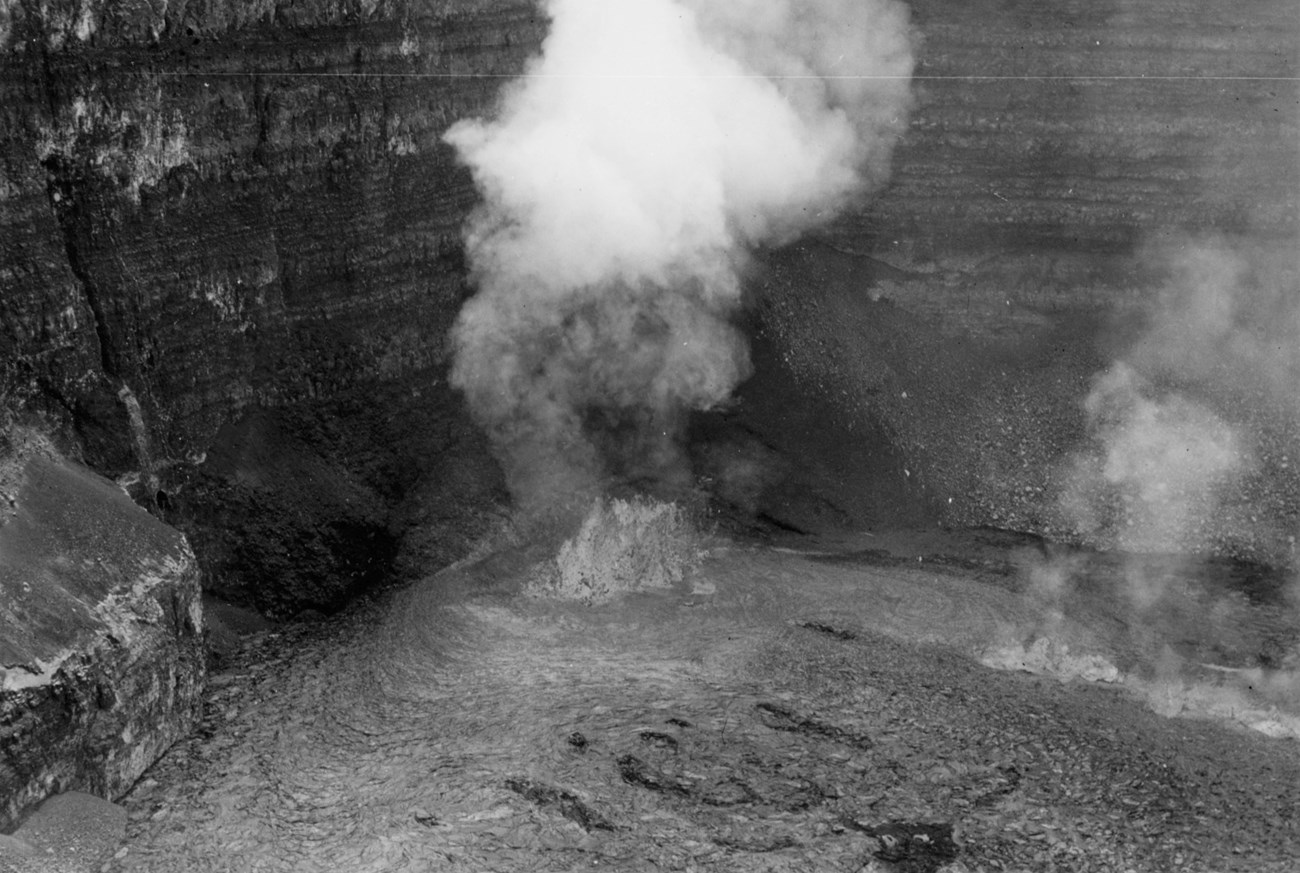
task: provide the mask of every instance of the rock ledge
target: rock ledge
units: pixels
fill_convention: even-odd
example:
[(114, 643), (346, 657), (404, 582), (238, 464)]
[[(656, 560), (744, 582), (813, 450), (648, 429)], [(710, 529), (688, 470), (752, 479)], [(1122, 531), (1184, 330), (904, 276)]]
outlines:
[(149, 765), (191, 728), (199, 708), (204, 666), (198, 568), (185, 537), (134, 505), (118, 487), (85, 468), (61, 458), (39, 438), (22, 434), (0, 437), (0, 743), (7, 751), (0, 765), (0, 830), (10, 830), (25, 808), (53, 793), (76, 789), (112, 798), (126, 791)]

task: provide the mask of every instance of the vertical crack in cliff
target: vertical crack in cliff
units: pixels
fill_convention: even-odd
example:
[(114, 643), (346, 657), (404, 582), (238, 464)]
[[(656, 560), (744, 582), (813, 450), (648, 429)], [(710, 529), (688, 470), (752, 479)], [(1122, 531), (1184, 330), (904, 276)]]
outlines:
[(264, 168), (268, 168), (272, 165), (271, 150), (272, 152), (271, 137), (272, 114), (271, 95), (262, 76), (255, 72), (252, 76), (253, 108), (257, 129), (256, 144), (253, 151), (253, 159)]
[(47, 187), (50, 205), (63, 236), (63, 242), (69, 268), (92, 315), (101, 366), (106, 376), (115, 381), (121, 381), (120, 370), (104, 306), (96, 284), (83, 262), (77, 238), (80, 207), (73, 192), (66, 160), (52, 155), (43, 162), (49, 178)]
[[(128, 430), (142, 474), (152, 483), (154, 479), (148, 435), (140, 405), (124, 379), (121, 355), (114, 340), (104, 296), (86, 260), (85, 236), (98, 218), (89, 212), (89, 206), (98, 203), (86, 168), (80, 162), (75, 147), (50, 152), (41, 157), (40, 163), (46, 174), (46, 193), (50, 210), (59, 230), (68, 269), (76, 288), (91, 316), (100, 369), (105, 382), (116, 387), (115, 398), (124, 415), (120, 417), (96, 413), (96, 395), (103, 386), (69, 396), (47, 380), (41, 387), (56, 402), (65, 408), (78, 430), (89, 425), (92, 430), (106, 425), (113, 430)], [(56, 85), (62, 78), (54, 67), (50, 49), (44, 40), (37, 40), (42, 61), (36, 71), (34, 84), (44, 98), (42, 106), (33, 100), (33, 126), (57, 135), (64, 102)]]
[[(82, 202), (75, 196), (74, 173), (68, 158), (56, 152), (42, 158), (41, 163), (47, 174), (47, 195), (51, 210), (61, 231), (69, 268), (92, 314), (102, 370), (112, 379), (118, 380), (120, 376), (104, 309), (93, 280), (83, 264), (77, 241), (77, 226)], [(37, 46), (40, 54), (37, 87), (44, 99), (45, 118), (32, 118), (34, 126), (51, 130), (55, 128), (61, 113), (61, 100), (54, 83), (60, 79), (54, 68), (48, 40), (38, 32), (30, 35), (29, 42)], [(27, 8), (28, 19), (32, 22), (41, 21), (31, 9)]]
[(50, 121), (57, 117), (57, 100), (52, 84), (55, 79), (52, 69), (51, 51), (48, 40), (42, 30), (43, 18), (36, 14), (35, 4), (26, 0), (21, 3), (26, 32), (20, 36), (29, 46), (34, 46), (39, 50), (40, 64), (36, 69), (40, 77), (39, 89), (44, 98), (45, 105), (50, 114)]

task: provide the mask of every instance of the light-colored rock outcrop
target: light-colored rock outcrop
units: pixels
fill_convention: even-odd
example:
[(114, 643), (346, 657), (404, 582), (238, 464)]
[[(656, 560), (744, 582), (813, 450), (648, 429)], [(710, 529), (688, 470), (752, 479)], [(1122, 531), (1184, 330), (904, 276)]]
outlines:
[(185, 538), (135, 505), (117, 486), (81, 466), (61, 458), (39, 438), (21, 434), (0, 438), (0, 748), (0, 829), (11, 825), (24, 809), (54, 792), (79, 790), (113, 798), (123, 793), (169, 746), (188, 731), (199, 709), (204, 666), (198, 568)]

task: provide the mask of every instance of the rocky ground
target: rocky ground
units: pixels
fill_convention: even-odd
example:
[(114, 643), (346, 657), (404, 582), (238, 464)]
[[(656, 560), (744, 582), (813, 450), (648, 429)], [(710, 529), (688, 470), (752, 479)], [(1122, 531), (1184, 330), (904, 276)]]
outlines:
[[(452, 569), (326, 622), (256, 634), (210, 686), (203, 729), (158, 764), (127, 798), (129, 836), (111, 871), (404, 870), (992, 870), (1291, 871), (1300, 852), (1300, 762), (1296, 742), (1213, 721), (1162, 717), (1126, 682), (1090, 683), (988, 668), (978, 662), (992, 641), (1033, 626), (1035, 607), (1024, 591), (1023, 554), (995, 535), (974, 535), (938, 554), (927, 538), (809, 551), (745, 546), (715, 547), (683, 584), (591, 605), (529, 595), (521, 589), (537, 555), (518, 550)], [(1121, 637), (1114, 610), (1072, 608), (1058, 631), (1097, 652)], [(1106, 652), (1128, 677), (1140, 674), (1144, 641)]]

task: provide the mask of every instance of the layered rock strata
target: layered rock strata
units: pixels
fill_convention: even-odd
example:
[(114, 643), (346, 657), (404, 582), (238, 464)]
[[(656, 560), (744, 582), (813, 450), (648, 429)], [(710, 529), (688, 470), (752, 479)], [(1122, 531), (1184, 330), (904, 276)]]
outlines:
[[(171, 4), (0, 1), (0, 398), (8, 411), (38, 418), (93, 467), (130, 482), (137, 499), (190, 534), (216, 592), (275, 615), (334, 607), (398, 567), (415, 574), (459, 554), (502, 497), (498, 472), (447, 381), (447, 330), (468, 293), (460, 228), (477, 195), (440, 136), (455, 119), (490, 112), (498, 90), (521, 71), (548, 29), (540, 6), (512, 0), (429, 4), (412, 0)], [(740, 423), (791, 481), (773, 486), (769, 507), (795, 526), (937, 520), (1071, 535), (1073, 522), (1060, 512), (1063, 464), (1088, 441), (1081, 401), (1134, 324), (1147, 319), (1164, 278), (1143, 252), (1164, 238), (1212, 233), (1292, 246), (1298, 232), (1296, 22), (1290, 4), (1081, 3), (917, 2), (917, 103), (886, 188), (812, 244), (759, 259), (771, 271), (754, 279), (757, 379), (748, 406), (778, 415)], [(1269, 447), (1254, 483), (1235, 497), (1232, 524), (1204, 539), (1277, 557), (1295, 523), (1292, 420), (1236, 401), (1235, 419)], [(1254, 504), (1272, 520), (1263, 535), (1250, 528)]]
[[(423, 536), (411, 562), (443, 559), (474, 533), (476, 507), (493, 502), (492, 465), (445, 381), (446, 332), (467, 292), (459, 232), (475, 192), (438, 137), (453, 119), (488, 110), (496, 91), (537, 43), (545, 24), (528, 4), (318, 4), (136, 4), (10, 4), (0, 52), (3, 173), (0, 194), (0, 395), (6, 407), (37, 416), (92, 467), (130, 483), (137, 499), (192, 534), (216, 591), (274, 614), (329, 608), (389, 571), (397, 540), (420, 518), (452, 516), (438, 544)], [(427, 512), (404, 500), (414, 492), (450, 495), (455, 507)], [(248, 456), (248, 435), (270, 431), (285, 439)], [(449, 455), (483, 476), (442, 476)], [(302, 460), (269, 472), (286, 451)], [(242, 526), (260, 529), (259, 537), (231, 537)]]
[(199, 709), (204, 667), (198, 566), (184, 537), (134, 504), (118, 487), (80, 465), (61, 459), (47, 444), (19, 433), (0, 442), (0, 748), (0, 829), (9, 829), (23, 809), (52, 793), (74, 789), (114, 798), (126, 791), (149, 765), (192, 727)]

